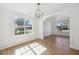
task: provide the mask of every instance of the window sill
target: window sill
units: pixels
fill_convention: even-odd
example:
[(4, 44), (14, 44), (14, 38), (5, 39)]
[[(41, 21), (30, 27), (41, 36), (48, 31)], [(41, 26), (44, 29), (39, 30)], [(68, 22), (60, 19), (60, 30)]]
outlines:
[(69, 30), (57, 30), (57, 32), (69, 32)]
[(26, 34), (18, 35), (14, 35), (14, 37), (26, 36), (30, 36), (34, 34), (32, 33), (30, 34)]

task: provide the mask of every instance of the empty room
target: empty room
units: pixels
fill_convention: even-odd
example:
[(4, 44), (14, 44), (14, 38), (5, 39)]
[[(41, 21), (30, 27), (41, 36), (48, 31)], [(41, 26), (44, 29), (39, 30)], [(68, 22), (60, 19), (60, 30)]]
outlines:
[(79, 3), (0, 3), (0, 55), (79, 55), (79, 26), (78, 28), (79, 20)]

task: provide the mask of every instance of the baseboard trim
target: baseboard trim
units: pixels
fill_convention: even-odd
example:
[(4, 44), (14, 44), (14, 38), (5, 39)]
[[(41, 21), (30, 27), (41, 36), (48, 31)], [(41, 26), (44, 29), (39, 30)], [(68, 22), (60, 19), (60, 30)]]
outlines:
[(57, 36), (62, 37), (66, 37), (70, 38), (70, 36), (58, 35), (53, 34), (52, 36)]
[(79, 51), (79, 48), (70, 47), (70, 49), (76, 50)]

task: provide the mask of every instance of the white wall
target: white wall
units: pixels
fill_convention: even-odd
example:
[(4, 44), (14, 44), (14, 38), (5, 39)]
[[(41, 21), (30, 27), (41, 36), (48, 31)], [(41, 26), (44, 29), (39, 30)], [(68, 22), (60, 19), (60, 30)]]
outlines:
[[(57, 31), (57, 27), (56, 29), (57, 25), (57, 23), (61, 22), (62, 23), (69, 24), (69, 20), (58, 20), (60, 21), (56, 21), (52, 22), (52, 34), (55, 35), (59, 35), (66, 36), (70, 36), (70, 32), (68, 31)], [(55, 18), (55, 20), (56, 20), (56, 19)]]
[(3, 32), (2, 34), (3, 30), (3, 25), (2, 27), (3, 23), (2, 24), (3, 20), (3, 11), (2, 13), (3, 9), (1, 7), (0, 10), (0, 45), (3, 43), (1, 42), (3, 38), (2, 35), (3, 37)]
[(43, 26), (44, 29), (43, 30), (44, 34), (43, 32), (44, 37), (48, 36), (52, 34), (51, 27), (51, 21), (49, 21), (49, 19), (43, 22), (44, 25)]
[(33, 34), (29, 35), (19, 35), (15, 36), (14, 33), (15, 28), (14, 23), (14, 19), (16, 16), (19, 17), (25, 17), (23, 18), (32, 17), (30, 16), (26, 15), (22, 13), (18, 12), (14, 10), (11, 10), (6, 8), (0, 7), (1, 8), (0, 11), (0, 49), (8, 48), (9, 47), (19, 44), (30, 41), (38, 38), (37, 37), (36, 34), (37, 36), (37, 28), (36, 24), (37, 22), (33, 16), (32, 18), (33, 20)]
[[(41, 29), (43, 29), (43, 32), (42, 31), (43, 35), (45, 38), (46, 36), (52, 35), (52, 21), (55, 20), (55, 17), (48, 17), (44, 21), (41, 22), (42, 23), (43, 22), (42, 26), (39, 27), (43, 27)], [(40, 33), (41, 33), (41, 32)], [(41, 35), (42, 35), (42, 34)]]

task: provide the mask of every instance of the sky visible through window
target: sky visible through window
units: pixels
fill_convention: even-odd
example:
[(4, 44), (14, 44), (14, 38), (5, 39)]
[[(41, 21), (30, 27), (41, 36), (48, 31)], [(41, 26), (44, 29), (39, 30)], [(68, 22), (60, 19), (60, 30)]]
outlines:
[(26, 22), (26, 24), (32, 25), (32, 20), (30, 19), (29, 18)]

